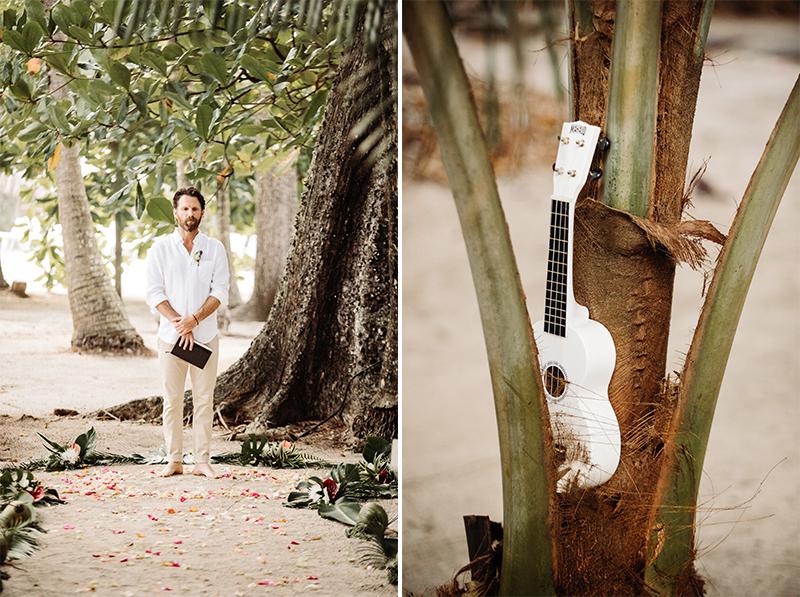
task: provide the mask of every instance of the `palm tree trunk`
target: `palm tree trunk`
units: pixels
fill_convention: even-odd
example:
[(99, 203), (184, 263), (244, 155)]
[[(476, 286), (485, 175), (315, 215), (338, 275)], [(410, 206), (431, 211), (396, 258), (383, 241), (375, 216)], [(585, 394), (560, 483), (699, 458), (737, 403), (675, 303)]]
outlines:
[[(64, 255), (68, 293), (73, 322), (74, 331), (71, 343), (76, 349), (122, 352), (126, 354), (141, 354), (149, 352), (125, 313), (121, 298), (116, 292), (106, 271), (95, 237), (95, 232), (83, 178), (79, 155), (80, 145), (76, 144), (69, 147), (59, 145), (60, 157), (55, 169), (59, 215), (64, 245)], [(52, 95), (58, 102), (67, 99), (67, 91), (63, 78), (52, 72), (50, 76), (49, 86)], [(49, 11), (55, 2), (51, 0), (44, 0), (45, 9)]]
[(68, 293), (74, 328), (71, 346), (84, 350), (107, 350), (140, 353), (147, 351), (142, 340), (127, 318), (120, 298), (111, 283), (98, 248), (81, 170), (78, 145), (61, 149), (61, 159), (56, 169), (56, 180), (60, 222), (62, 227)]

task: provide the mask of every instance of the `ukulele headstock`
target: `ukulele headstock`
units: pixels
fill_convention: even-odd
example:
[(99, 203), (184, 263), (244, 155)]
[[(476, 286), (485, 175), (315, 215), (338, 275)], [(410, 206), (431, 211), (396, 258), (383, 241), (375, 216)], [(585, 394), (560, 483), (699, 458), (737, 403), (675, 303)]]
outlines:
[(554, 196), (571, 201), (576, 200), (587, 179), (600, 133), (600, 128), (581, 121), (564, 122), (559, 140), (559, 147), (556, 161), (553, 167), (554, 175)]

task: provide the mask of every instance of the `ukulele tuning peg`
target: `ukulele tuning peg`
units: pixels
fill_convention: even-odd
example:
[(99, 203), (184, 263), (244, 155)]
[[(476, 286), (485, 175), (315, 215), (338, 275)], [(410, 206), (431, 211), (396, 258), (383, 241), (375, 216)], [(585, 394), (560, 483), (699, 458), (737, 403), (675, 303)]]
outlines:
[(588, 179), (594, 181), (599, 179), (602, 177), (603, 173), (602, 169), (598, 168), (594, 169), (593, 169), (589, 172)]
[(598, 144), (597, 142), (597, 147), (599, 151), (604, 152), (608, 150), (610, 146), (611, 142), (608, 138), (602, 137), (604, 138), (599, 139)]

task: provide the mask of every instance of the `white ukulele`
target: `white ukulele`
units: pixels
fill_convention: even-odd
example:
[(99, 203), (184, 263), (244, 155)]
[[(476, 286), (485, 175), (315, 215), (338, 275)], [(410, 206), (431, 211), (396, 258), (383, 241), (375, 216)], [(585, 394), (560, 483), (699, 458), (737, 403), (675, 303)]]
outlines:
[(559, 465), (558, 491), (563, 491), (571, 487), (592, 487), (606, 482), (616, 470), (620, 456), (620, 435), (618, 422), (608, 398), (608, 385), (614, 369), (616, 357), (614, 342), (608, 330), (600, 323), (590, 319), (587, 308), (576, 303), (573, 295), (572, 262), (574, 208), (579, 192), (585, 184), (601, 129), (580, 121), (563, 124), (554, 172), (545, 309), (545, 319), (533, 326), (555, 442), (558, 448), (564, 451), (565, 461)]

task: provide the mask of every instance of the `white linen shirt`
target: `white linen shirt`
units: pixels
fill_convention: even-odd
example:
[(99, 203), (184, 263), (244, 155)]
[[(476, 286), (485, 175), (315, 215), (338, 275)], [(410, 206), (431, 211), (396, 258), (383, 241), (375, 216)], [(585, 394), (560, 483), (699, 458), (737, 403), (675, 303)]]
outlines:
[[(224, 247), (220, 241), (199, 233), (194, 240), (194, 246), (190, 255), (177, 228), (172, 234), (158, 239), (148, 251), (146, 262), (146, 301), (154, 314), (158, 313), (155, 307), (166, 300), (180, 316), (190, 316), (196, 313), (210, 296), (217, 298), (223, 307), (227, 304), (229, 284), (228, 260)], [(202, 343), (210, 342), (217, 334), (216, 312), (198, 324), (193, 331), (195, 340)], [(172, 322), (161, 315), (158, 336), (168, 343), (175, 343), (179, 337)]]

